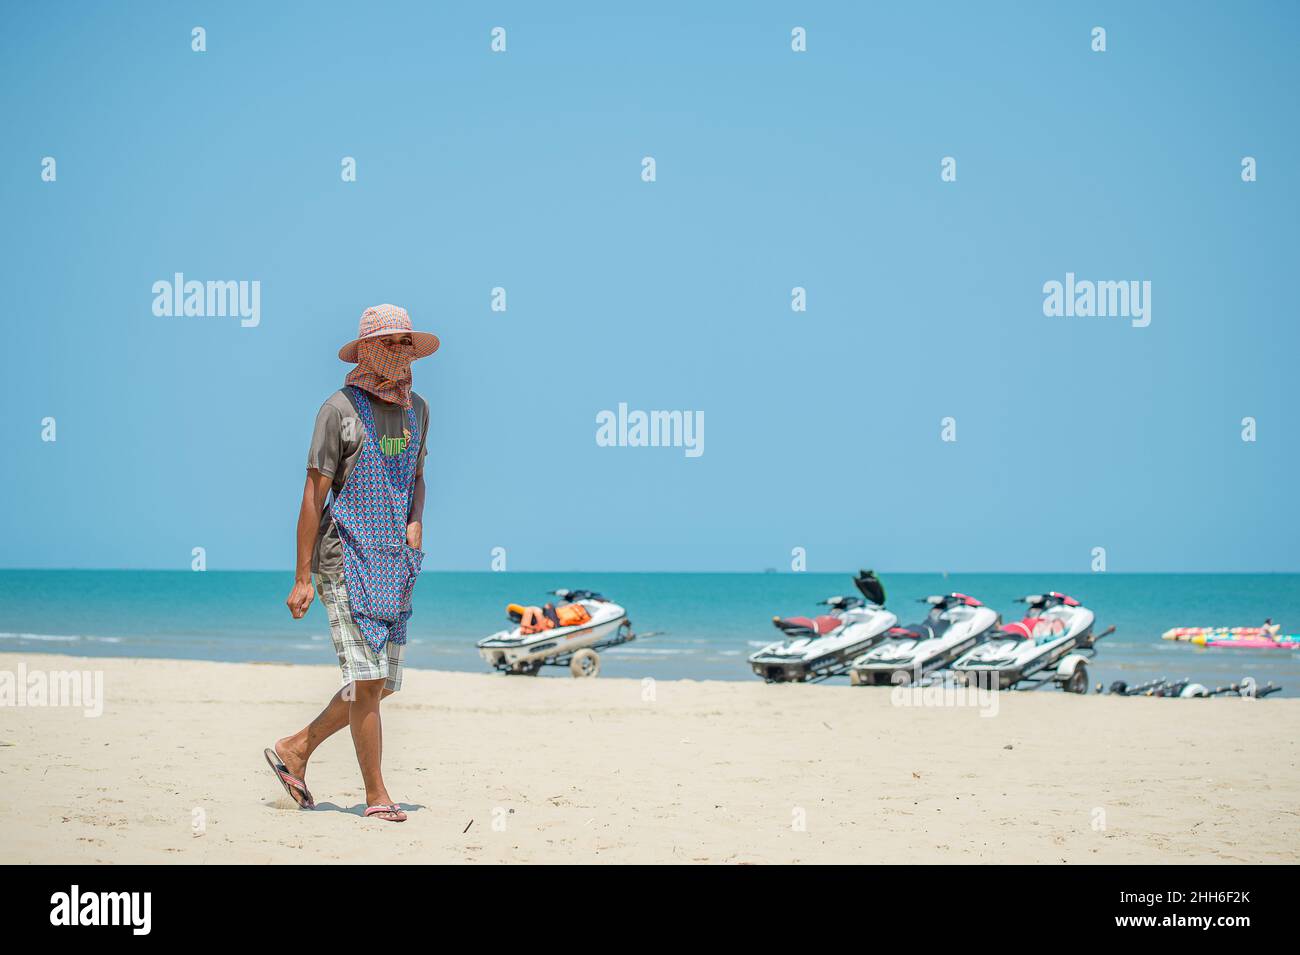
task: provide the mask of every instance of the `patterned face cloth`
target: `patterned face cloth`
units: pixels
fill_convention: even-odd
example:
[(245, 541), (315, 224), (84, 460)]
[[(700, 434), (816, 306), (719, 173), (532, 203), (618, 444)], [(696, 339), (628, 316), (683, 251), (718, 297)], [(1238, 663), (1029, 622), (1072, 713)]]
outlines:
[(346, 383), (355, 386), (384, 401), (408, 408), (412, 407), (411, 390), (411, 363), (416, 357), (414, 345), (390, 344), (378, 338), (360, 341), (357, 346), (358, 366), (346, 376)]

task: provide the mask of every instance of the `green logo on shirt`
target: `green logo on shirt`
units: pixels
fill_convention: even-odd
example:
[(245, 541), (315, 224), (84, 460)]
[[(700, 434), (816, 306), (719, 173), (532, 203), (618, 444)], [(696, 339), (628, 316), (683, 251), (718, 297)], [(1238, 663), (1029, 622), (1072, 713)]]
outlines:
[(380, 439), (380, 449), (383, 454), (387, 456), (394, 456), (403, 453), (406, 449), (410, 438), (405, 434), (401, 437), (397, 437), (385, 436)]

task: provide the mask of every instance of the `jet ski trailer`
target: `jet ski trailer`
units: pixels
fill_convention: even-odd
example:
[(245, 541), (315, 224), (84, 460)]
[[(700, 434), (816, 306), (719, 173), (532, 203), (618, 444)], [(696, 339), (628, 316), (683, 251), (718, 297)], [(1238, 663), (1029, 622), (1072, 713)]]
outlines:
[(476, 643), (482, 658), (497, 670), (510, 674), (537, 675), (543, 666), (568, 666), (574, 677), (595, 677), (600, 672), (599, 651), (630, 642), (637, 637), (624, 608), (593, 591), (561, 589), (549, 592), (566, 602), (579, 604), (588, 611), (589, 619), (577, 625), (552, 628), (524, 634), (522, 625), (495, 633)]
[(748, 657), (752, 671), (766, 682), (818, 682), (845, 672), (854, 658), (881, 640), (897, 622), (896, 616), (884, 608), (885, 594), (883, 586), (872, 570), (862, 570), (853, 580), (861, 596), (833, 596), (819, 604), (830, 607), (829, 613), (812, 618), (805, 617), (773, 618), (773, 623), (785, 636)]
[(1086, 664), (1095, 655), (1095, 642), (1115, 631), (1113, 626), (1098, 635), (1093, 633), (1094, 613), (1072, 597), (1058, 592), (1023, 597), (1017, 601), (1028, 605), (1026, 617), (1006, 627), (956, 661), (951, 668), (958, 682), (989, 689), (1035, 689), (1050, 682), (1066, 692), (1087, 693), (1089, 686)]
[(945, 595), (934, 595), (923, 599), (931, 608), (924, 622), (891, 629), (883, 642), (853, 661), (849, 672), (852, 685), (899, 685), (920, 684), (987, 638), (999, 622), (999, 615), (975, 598), (956, 592)]
[[(1263, 686), (1259, 686), (1253, 677), (1245, 676), (1241, 682), (1220, 686), (1212, 689), (1203, 684), (1192, 682), (1189, 677), (1182, 680), (1169, 680), (1162, 677), (1132, 686), (1121, 680), (1113, 682), (1107, 691), (1108, 695), (1178, 698), (1206, 698), (1230, 694), (1250, 698), (1262, 698), (1281, 691), (1282, 687), (1270, 681)], [(1102, 690), (1100, 683), (1095, 691), (1101, 694)]]

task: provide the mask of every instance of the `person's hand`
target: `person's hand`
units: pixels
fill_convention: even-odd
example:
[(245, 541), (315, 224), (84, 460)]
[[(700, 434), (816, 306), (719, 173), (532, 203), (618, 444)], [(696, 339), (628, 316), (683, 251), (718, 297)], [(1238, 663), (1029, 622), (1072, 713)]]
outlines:
[(314, 591), (310, 579), (304, 581), (300, 580), (296, 581), (287, 599), (286, 603), (294, 619), (300, 619), (304, 617), (314, 597)]
[(422, 523), (418, 521), (408, 523), (406, 535), (408, 545), (412, 548), (418, 550), (422, 550)]

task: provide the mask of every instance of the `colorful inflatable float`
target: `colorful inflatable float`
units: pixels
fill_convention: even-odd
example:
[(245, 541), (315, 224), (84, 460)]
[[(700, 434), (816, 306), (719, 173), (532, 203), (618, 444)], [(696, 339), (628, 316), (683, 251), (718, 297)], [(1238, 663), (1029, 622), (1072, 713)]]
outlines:
[(1193, 627), (1173, 628), (1162, 634), (1162, 639), (1186, 642), (1201, 646), (1246, 649), (1281, 649), (1300, 650), (1300, 635), (1281, 634), (1279, 625), (1271, 624), (1265, 626), (1247, 627)]
[(1162, 634), (1162, 639), (1189, 642), (1196, 642), (1196, 638), (1220, 640), (1230, 640), (1240, 638), (1261, 639), (1274, 639), (1280, 634), (1280, 625), (1273, 624), (1266, 626), (1242, 627), (1189, 627), (1171, 628)]
[(1279, 649), (1300, 650), (1300, 635), (1279, 635), (1275, 638), (1253, 637), (1243, 637), (1231, 639), (1211, 639), (1197, 638), (1190, 642), (1198, 645), (1212, 647), (1221, 647), (1243, 649)]

